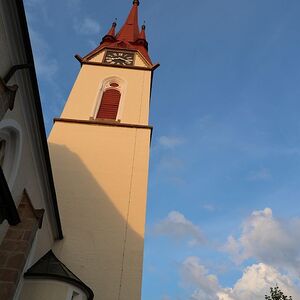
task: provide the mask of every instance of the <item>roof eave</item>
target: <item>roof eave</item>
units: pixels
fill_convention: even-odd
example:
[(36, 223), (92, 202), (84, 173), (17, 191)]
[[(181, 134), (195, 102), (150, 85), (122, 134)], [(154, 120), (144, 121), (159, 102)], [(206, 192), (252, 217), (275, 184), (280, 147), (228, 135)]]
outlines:
[(16, 2), (17, 9), (21, 26), (23, 40), (24, 44), (24, 48), (26, 55), (27, 63), (33, 66), (32, 68), (29, 68), (29, 72), (31, 80), (34, 97), (33, 98), (35, 107), (37, 114), (37, 120), (40, 133), (41, 141), (47, 172), (49, 182), (49, 186), (51, 194), (53, 212), (56, 223), (56, 230), (55, 239), (63, 239), (63, 235), (59, 212), (58, 207), (57, 200), (52, 171), (49, 152), (46, 135), (45, 126), (44, 124), (42, 110), (40, 97), (36, 74), (34, 66), (34, 62), (31, 44), (28, 29), (26, 17), (24, 7), (23, 1), (21, 0)]

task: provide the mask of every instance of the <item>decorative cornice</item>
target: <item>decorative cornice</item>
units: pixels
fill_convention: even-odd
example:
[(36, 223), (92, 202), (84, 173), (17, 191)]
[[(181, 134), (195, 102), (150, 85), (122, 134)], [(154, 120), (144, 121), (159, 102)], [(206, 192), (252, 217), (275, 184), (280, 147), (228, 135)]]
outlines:
[(107, 126), (120, 127), (130, 128), (143, 129), (151, 130), (152, 133), (153, 127), (154, 126), (135, 124), (125, 123), (121, 123), (117, 121), (112, 120), (100, 119), (96, 119), (86, 120), (78, 119), (60, 118), (54, 118), (54, 122), (74, 123), (80, 124), (93, 125)]

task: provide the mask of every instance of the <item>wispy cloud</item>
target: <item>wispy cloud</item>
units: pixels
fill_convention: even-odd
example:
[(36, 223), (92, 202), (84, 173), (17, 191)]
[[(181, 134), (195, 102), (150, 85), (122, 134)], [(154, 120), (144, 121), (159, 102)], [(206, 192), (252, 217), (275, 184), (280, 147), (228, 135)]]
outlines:
[(160, 159), (159, 164), (159, 169), (166, 171), (173, 171), (182, 169), (184, 165), (184, 163), (181, 159), (171, 156), (164, 156)]
[(83, 5), (83, 1), (81, 0), (66, 0), (66, 2), (68, 6), (69, 9), (78, 10), (82, 9), (81, 8), (82, 3)]
[[(255, 130), (251, 130), (249, 135), (245, 135), (245, 131), (249, 127), (236, 126), (237, 121), (236, 116), (232, 116), (232, 119), (217, 119), (215, 116), (209, 115), (201, 118), (192, 123), (187, 132), (187, 134), (191, 133), (193, 139), (195, 149), (201, 149), (200, 147), (213, 149), (222, 153), (221, 149), (226, 151), (230, 150), (230, 155), (234, 152), (238, 152), (238, 154), (246, 155), (249, 159), (256, 158), (267, 158), (279, 156), (300, 156), (300, 145), (297, 140), (292, 144), (284, 144), (272, 143), (272, 140), (268, 133), (262, 134), (259, 129)], [(237, 108), (236, 115), (241, 113), (241, 108)], [(243, 126), (250, 126), (248, 123)], [(187, 137), (191, 139), (191, 135)]]
[(201, 207), (204, 207), (202, 208), (210, 212), (214, 212), (216, 209), (216, 207), (212, 204), (205, 204)]
[(101, 29), (99, 22), (98, 22), (93, 19), (89, 17), (85, 17), (81, 20), (82, 19), (78, 19), (74, 20), (74, 27), (75, 31), (83, 35), (95, 35), (100, 33)]
[(33, 48), (36, 70), (39, 78), (42, 78), (46, 80), (52, 80), (57, 73), (59, 68), (59, 65), (56, 59), (54, 59), (51, 55), (51, 51), (50, 47), (42, 35), (40, 34), (32, 28), (30, 26), (30, 32), (31, 40)]
[(185, 167), (185, 161), (180, 156), (178, 152), (178, 148), (186, 142), (183, 138), (176, 136), (162, 136), (159, 137), (153, 150), (158, 155), (157, 162), (157, 170), (160, 174), (159, 178), (163, 178), (171, 183), (176, 185), (185, 183), (185, 179), (179, 174)]
[[(101, 31), (101, 26), (99, 21), (94, 19), (90, 16), (90, 14), (85, 11), (85, 2), (82, 0), (66, 0), (66, 3), (71, 20), (73, 29), (74, 29), (75, 33), (82, 35), (89, 36), (93, 36), (98, 35)], [(92, 39), (89, 39), (86, 43), (91, 44)]]
[(38, 22), (42, 19), (44, 23), (48, 26), (52, 26), (54, 25), (54, 21), (50, 18), (47, 7), (47, 1), (45, 0), (25, 0), (24, 3), (26, 7), (26, 11), (27, 15), (28, 16), (30, 21), (34, 21), (34, 20)]
[(164, 148), (169, 149), (173, 149), (178, 146), (183, 144), (185, 141), (184, 139), (179, 137), (175, 137), (161, 136), (158, 140), (159, 145)]
[(166, 218), (161, 221), (155, 225), (154, 229), (154, 233), (158, 235), (165, 235), (177, 240), (187, 240), (190, 246), (202, 244), (206, 241), (205, 240), (204, 236), (200, 228), (189, 220), (182, 214), (176, 211), (171, 211)]
[(272, 177), (271, 173), (270, 172), (267, 168), (262, 168), (258, 170), (250, 172), (250, 173), (247, 178), (247, 180), (252, 181), (266, 181), (271, 179)]

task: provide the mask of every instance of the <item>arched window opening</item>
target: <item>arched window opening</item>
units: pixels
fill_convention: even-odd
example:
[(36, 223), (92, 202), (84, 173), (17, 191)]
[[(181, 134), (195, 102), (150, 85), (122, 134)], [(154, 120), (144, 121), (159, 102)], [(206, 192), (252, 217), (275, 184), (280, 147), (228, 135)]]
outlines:
[(125, 99), (127, 83), (121, 78), (115, 76), (106, 78), (100, 83), (99, 88), (92, 111), (91, 115), (91, 119), (101, 119), (114, 120), (120, 122), (122, 120), (125, 103)]
[(100, 105), (96, 118), (100, 118), (116, 120), (117, 118), (121, 95), (120, 91), (116, 89), (119, 85), (116, 83), (110, 83), (110, 88), (107, 89), (103, 92), (102, 97), (100, 104)]
[(20, 161), (21, 157), (22, 142), (22, 138), (21, 129), (18, 123), (13, 120), (7, 119), (1, 121), (0, 126), (0, 166), (6, 178), (8, 185), (12, 190), (17, 175)]

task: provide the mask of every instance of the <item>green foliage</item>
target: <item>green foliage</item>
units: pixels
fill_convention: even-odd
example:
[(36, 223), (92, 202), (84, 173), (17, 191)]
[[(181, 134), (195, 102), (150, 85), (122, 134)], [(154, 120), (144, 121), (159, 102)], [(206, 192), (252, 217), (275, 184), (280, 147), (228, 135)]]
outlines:
[(273, 288), (271, 286), (270, 291), (270, 295), (271, 296), (265, 295), (265, 300), (292, 300), (292, 298), (290, 295), (289, 297), (284, 295), (282, 291), (280, 290), (278, 286), (277, 286)]

